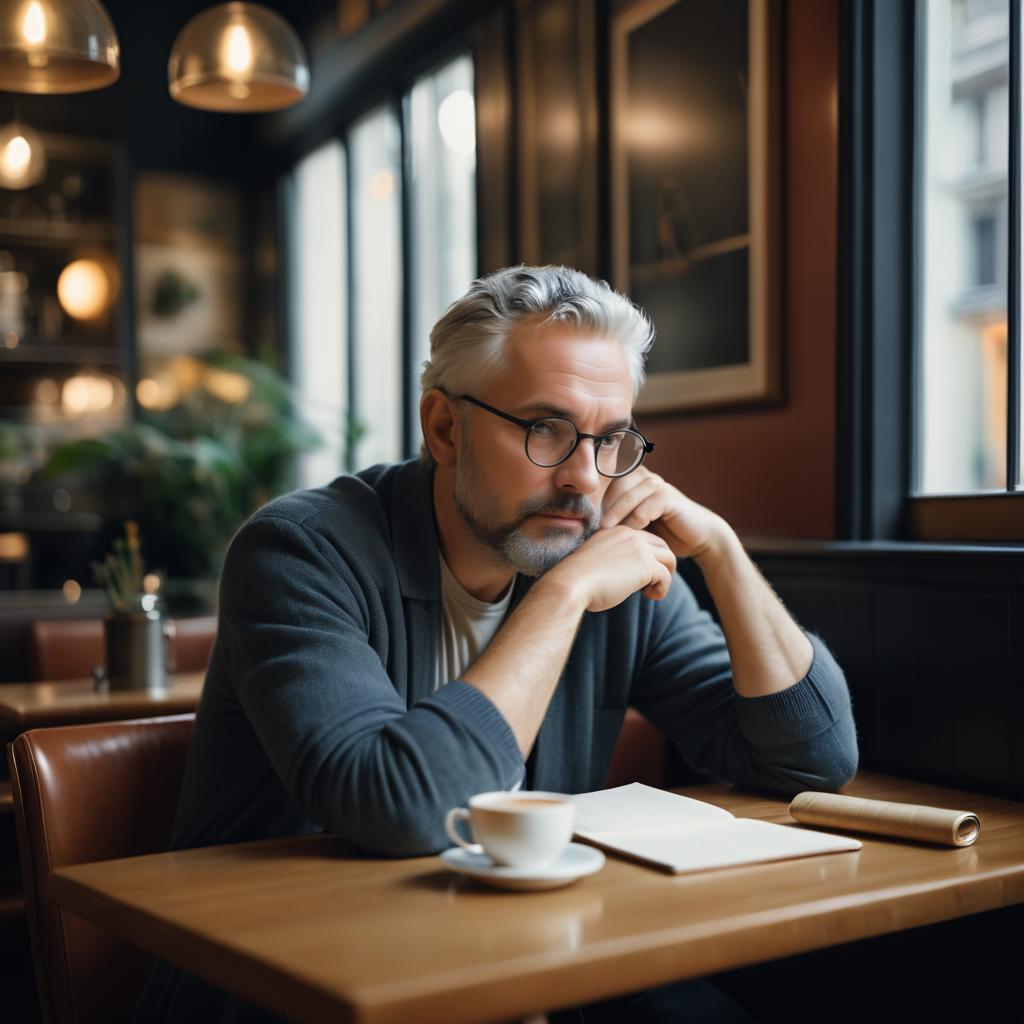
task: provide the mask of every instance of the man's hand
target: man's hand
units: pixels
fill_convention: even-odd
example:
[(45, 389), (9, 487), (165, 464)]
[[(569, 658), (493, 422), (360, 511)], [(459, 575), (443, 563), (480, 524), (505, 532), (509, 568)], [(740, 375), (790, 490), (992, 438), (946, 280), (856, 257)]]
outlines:
[(538, 585), (562, 587), (581, 608), (593, 612), (603, 611), (616, 606), (637, 590), (654, 599), (661, 599), (668, 594), (677, 559), (665, 541), (651, 533), (642, 532), (623, 526), (600, 530), (544, 575)]
[(604, 497), (601, 529), (622, 525), (637, 530), (649, 530), (661, 537), (675, 556), (699, 558), (720, 543), (730, 527), (719, 516), (684, 495), (658, 475), (641, 466), (626, 476), (613, 480)]

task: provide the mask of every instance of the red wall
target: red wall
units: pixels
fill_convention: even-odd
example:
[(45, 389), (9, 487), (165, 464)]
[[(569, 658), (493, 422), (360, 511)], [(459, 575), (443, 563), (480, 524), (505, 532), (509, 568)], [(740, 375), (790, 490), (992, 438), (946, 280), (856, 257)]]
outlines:
[(786, 36), (786, 71), (784, 180), (787, 193), (785, 220), (785, 299), (783, 318), (784, 397), (782, 405), (718, 413), (642, 416), (639, 425), (658, 445), (648, 464), (688, 494), (726, 517), (740, 532), (748, 535), (827, 538), (835, 535), (835, 439), (837, 120), (838, 39), (836, 0), (789, 0)]

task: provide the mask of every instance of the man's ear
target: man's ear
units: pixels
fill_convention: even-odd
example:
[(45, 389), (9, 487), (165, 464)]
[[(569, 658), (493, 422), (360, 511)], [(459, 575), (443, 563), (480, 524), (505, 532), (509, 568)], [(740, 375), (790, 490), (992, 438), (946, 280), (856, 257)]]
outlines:
[(420, 407), (421, 427), (424, 439), (436, 463), (441, 466), (453, 465), (456, 461), (457, 443), (457, 427), (456, 416), (450, 399), (441, 391), (435, 388), (425, 392), (421, 398)]

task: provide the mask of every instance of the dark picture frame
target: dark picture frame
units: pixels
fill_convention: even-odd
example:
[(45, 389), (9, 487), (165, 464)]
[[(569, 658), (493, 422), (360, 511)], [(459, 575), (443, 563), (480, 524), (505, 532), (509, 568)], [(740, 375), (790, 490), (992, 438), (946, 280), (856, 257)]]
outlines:
[(611, 139), (612, 273), (615, 286), (648, 312), (658, 332), (648, 363), (648, 379), (636, 403), (636, 411), (659, 412), (777, 401), (781, 398), (780, 91), (781, 5), (778, 0), (637, 0), (616, 11), (611, 24)]

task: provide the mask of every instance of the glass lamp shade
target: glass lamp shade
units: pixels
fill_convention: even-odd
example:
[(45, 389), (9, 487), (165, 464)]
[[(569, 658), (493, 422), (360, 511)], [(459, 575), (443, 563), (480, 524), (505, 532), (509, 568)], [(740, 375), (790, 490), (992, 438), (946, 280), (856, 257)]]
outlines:
[(284, 19), (261, 5), (242, 2), (229, 2), (204, 11), (190, 21), (176, 39), (168, 65), (169, 89), (173, 98), (185, 105), (201, 109), (226, 112), (267, 112), (291, 106), (305, 96), (309, 87), (308, 61), (298, 36)]
[(0, 6), (0, 90), (36, 94), (55, 94), (87, 91), (113, 84), (120, 75), (119, 44), (113, 24), (103, 6), (96, 0), (12, 0)]
[(15, 121), (0, 128), (0, 187), (7, 189), (18, 190), (28, 188), (42, 180), (45, 175), (47, 163), (45, 149), (41, 140), (37, 133), (25, 125)]

